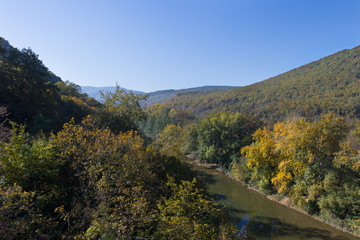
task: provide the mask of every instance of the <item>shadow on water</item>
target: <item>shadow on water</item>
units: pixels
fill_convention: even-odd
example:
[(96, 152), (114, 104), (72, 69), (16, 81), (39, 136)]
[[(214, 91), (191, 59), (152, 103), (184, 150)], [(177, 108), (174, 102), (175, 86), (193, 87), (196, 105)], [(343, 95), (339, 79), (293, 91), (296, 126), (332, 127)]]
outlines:
[(223, 201), (227, 200), (226, 196), (222, 194), (212, 194), (212, 198), (216, 201)]
[(300, 239), (310, 239), (335, 240), (340, 240), (338, 239), (347, 240), (352, 239), (342, 235), (340, 236), (332, 236), (327, 230), (315, 228), (310, 228), (308, 227), (304, 228), (291, 224), (283, 222), (277, 218), (255, 216), (257, 217), (245, 217), (238, 221), (236, 225), (240, 228), (245, 225), (248, 233), (248, 239), (257, 239), (261, 238), (272, 239), (276, 239), (280, 237), (284, 237)]
[(224, 205), (230, 213), (232, 222), (240, 228), (246, 227), (248, 235), (248, 239), (265, 239), (288, 240), (316, 239), (323, 240), (343, 240), (360, 239), (335, 229), (327, 225), (317, 221), (303, 214), (281, 205), (270, 200), (258, 193), (249, 189), (245, 186), (220, 173), (217, 171), (208, 167), (193, 165), (193, 169), (196, 171), (199, 181), (203, 182), (208, 191), (216, 201)]
[(208, 174), (203, 170), (195, 170), (196, 174), (201, 181), (207, 184), (214, 184), (218, 181), (213, 177), (215, 176)]

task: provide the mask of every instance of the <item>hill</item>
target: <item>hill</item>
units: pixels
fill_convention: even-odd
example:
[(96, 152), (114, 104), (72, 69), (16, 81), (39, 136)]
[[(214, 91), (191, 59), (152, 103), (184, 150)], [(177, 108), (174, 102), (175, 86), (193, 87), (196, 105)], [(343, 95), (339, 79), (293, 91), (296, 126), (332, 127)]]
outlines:
[(147, 107), (148, 106), (152, 106), (152, 105), (161, 103), (167, 100), (168, 99), (178, 96), (185, 95), (191, 95), (206, 94), (218, 91), (230, 89), (235, 87), (229, 86), (205, 86), (201, 87), (191, 88), (186, 89), (174, 90), (175, 89), (163, 90), (148, 93), (149, 96), (146, 102), (143, 103), (143, 106)]
[[(142, 107), (146, 107), (161, 103), (165, 101), (170, 98), (172, 98), (176, 96), (180, 96), (184, 94), (196, 95), (200, 93), (201, 94), (207, 94), (212, 92), (234, 88), (230, 86), (204, 86), (202, 87), (190, 88), (186, 89), (174, 90), (176, 89), (161, 90), (147, 93), (139, 91), (131, 90), (123, 88), (126, 92), (132, 91), (136, 94), (148, 94), (148, 98), (146, 101), (142, 101)], [(114, 92), (117, 87), (99, 87), (85, 86), (81, 86), (81, 91), (89, 96), (94, 98), (101, 102), (100, 91), (107, 92)]]
[[(115, 85), (114, 87), (109, 86), (107, 87), (99, 87), (85, 86), (81, 86), (81, 90), (82, 92), (87, 94), (88, 96), (93, 98), (97, 100), (97, 101), (101, 101), (100, 92), (101, 91), (105, 92), (103, 93), (110, 92), (114, 93), (116, 89)], [(146, 94), (143, 92), (139, 91), (135, 91), (123, 88), (120, 88), (127, 92), (131, 91), (135, 93), (136, 94)]]
[(176, 109), (185, 109), (191, 113), (201, 116), (213, 112), (227, 111), (249, 113), (256, 114), (265, 119), (272, 121), (276, 121), (284, 118), (291, 114), (309, 117), (314, 117), (329, 111), (333, 111), (339, 114), (354, 117), (360, 117), (360, 46), (348, 50), (344, 50), (329, 56), (258, 83), (243, 87), (226, 90), (207, 93), (203, 92), (179, 94), (165, 101), (163, 104)]
[(75, 84), (68, 82), (64, 82), (47, 68), (38, 57), (30, 48), (19, 50), (11, 46), (8, 41), (0, 37), (0, 107), (5, 108), (9, 114), (9, 120), (17, 123), (26, 125), (28, 131), (32, 133), (36, 133), (41, 130), (46, 133), (53, 131), (59, 130), (65, 122), (69, 121), (73, 117), (78, 120), (91, 113), (99, 104), (95, 99), (89, 98), (87, 95), (79, 93), (80, 87)]

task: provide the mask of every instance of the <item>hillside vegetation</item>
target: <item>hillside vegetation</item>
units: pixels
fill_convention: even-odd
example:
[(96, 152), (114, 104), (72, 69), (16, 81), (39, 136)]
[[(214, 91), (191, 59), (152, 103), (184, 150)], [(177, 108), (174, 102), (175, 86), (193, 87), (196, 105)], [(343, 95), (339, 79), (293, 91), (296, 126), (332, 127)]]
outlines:
[(174, 90), (175, 89), (163, 90), (148, 93), (148, 97), (147, 101), (142, 102), (142, 105), (145, 107), (151, 106), (155, 104), (160, 104), (165, 101), (169, 99), (177, 96), (188, 95), (208, 94), (214, 92), (230, 89), (234, 88), (235, 87), (227, 86), (202, 86), (204, 87), (199, 87), (193, 88)]
[(264, 119), (275, 121), (283, 118), (291, 114), (309, 117), (317, 116), (328, 111), (332, 111), (338, 114), (353, 117), (360, 117), (360, 46), (348, 50), (344, 50), (319, 60), (300, 67), (267, 80), (244, 87), (207, 93), (202, 92), (181, 94), (169, 99), (162, 104), (179, 109), (186, 110), (194, 114), (202, 116), (212, 112), (229, 111), (255, 114)]
[[(65, 82), (49, 71), (34, 52), (30, 49), (17, 50), (0, 37), (0, 239), (185, 239), (241, 239), (246, 236), (234, 225), (230, 223), (230, 216), (224, 207), (214, 201), (195, 177), (195, 173), (174, 154), (170, 154), (166, 145), (173, 135), (164, 135), (163, 142), (146, 143), (138, 131), (138, 123), (145, 120), (147, 116), (139, 104), (148, 96), (125, 91), (116, 85), (115, 91), (101, 94), (102, 104), (82, 93), (79, 86), (70, 82)], [(188, 115), (178, 111), (168, 115), (176, 123)], [(179, 153), (177, 145), (173, 145), (174, 153)], [(164, 116), (171, 112), (164, 110)]]
[(96, 100), (80, 93), (80, 87), (73, 83), (60, 81), (62, 80), (51, 72), (48, 69), (31, 49), (25, 49), (19, 50), (13, 47), (6, 41), (0, 37), (0, 105), (6, 108), (9, 114), (8, 118), (12, 121), (26, 125), (28, 130), (32, 133), (40, 131), (47, 132), (60, 130), (61, 125), (73, 118), (79, 121), (88, 114), (94, 112), (96, 108), (100, 106)]

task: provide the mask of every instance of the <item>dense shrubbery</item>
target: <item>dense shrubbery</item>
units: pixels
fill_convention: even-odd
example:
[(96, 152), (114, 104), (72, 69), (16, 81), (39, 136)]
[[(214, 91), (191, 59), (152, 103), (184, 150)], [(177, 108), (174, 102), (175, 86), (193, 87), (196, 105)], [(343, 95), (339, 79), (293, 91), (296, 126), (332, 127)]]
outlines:
[(227, 224), (225, 211), (202, 191), (193, 179), (190, 169), (186, 167), (174, 157), (162, 155), (152, 148), (145, 148), (139, 135), (132, 131), (116, 134), (107, 129), (99, 129), (92, 118), (86, 117), (81, 124), (76, 124), (72, 121), (64, 125), (63, 129), (49, 139), (41, 138), (30, 138), (24, 131), (23, 127), (13, 129), (10, 141), (0, 143), (0, 172), (1, 176), (0, 197), (0, 210), (2, 214), (0, 221), (0, 234), (5, 239), (30, 239), (39, 238), (54, 239), (67, 238), (112, 239), (155, 238), (168, 239), (232, 239), (236, 234), (236, 229)]
[(140, 122), (139, 127), (142, 131), (152, 137), (154, 137), (162, 131), (167, 125), (171, 125), (184, 126), (195, 120), (194, 116), (182, 110), (172, 109), (163, 105), (155, 104), (150, 107), (146, 110), (147, 116), (147, 120)]
[(261, 126), (261, 122), (254, 116), (241, 114), (232, 114), (227, 112), (225, 113), (221, 113), (209, 116), (202, 120), (198, 125), (198, 143), (199, 160), (208, 163), (214, 163), (227, 171), (232, 161), (240, 157), (240, 152), (241, 148), (251, 143), (251, 135), (255, 130)]

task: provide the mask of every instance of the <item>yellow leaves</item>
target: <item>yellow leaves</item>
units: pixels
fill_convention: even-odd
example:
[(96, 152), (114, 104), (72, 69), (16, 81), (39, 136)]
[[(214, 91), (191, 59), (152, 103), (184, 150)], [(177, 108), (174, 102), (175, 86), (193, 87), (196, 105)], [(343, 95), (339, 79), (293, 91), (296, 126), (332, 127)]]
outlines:
[(347, 167), (357, 171), (360, 169), (360, 150), (352, 147), (349, 142), (346, 142), (341, 145), (341, 150), (335, 154), (335, 158), (334, 161), (336, 168)]
[(167, 185), (170, 186), (172, 193), (170, 197), (166, 199), (158, 205), (160, 222), (159, 223), (158, 231), (159, 237), (156, 239), (221, 239), (220, 235), (228, 236), (228, 239), (233, 239), (238, 229), (235, 227), (231, 227), (224, 224), (225, 220), (225, 212), (219, 205), (219, 204), (211, 200), (202, 190), (197, 188), (196, 183), (196, 178), (191, 181), (183, 181), (179, 184), (176, 183), (173, 178), (169, 177)]
[(157, 137), (157, 139), (155, 143), (156, 144), (161, 147), (160, 148), (160, 153), (161, 153), (167, 156), (181, 157), (182, 155), (180, 147), (183, 145), (183, 132), (181, 127), (174, 125), (167, 125)]
[(307, 166), (303, 161), (296, 161), (292, 162), (292, 164), (293, 174), (297, 177), (299, 177), (303, 175), (305, 170)]
[[(338, 117), (331, 113), (323, 116), (317, 121), (312, 122), (306, 121), (303, 117), (294, 122), (280, 122), (275, 124), (272, 131), (266, 127), (257, 130), (253, 135), (255, 142), (249, 146), (242, 148), (241, 153), (245, 155), (248, 168), (253, 170), (252, 177), (265, 183), (271, 182), (275, 187), (279, 193), (285, 193), (289, 191), (295, 179), (302, 176), (309, 165), (317, 167), (320, 172), (324, 166), (329, 167), (335, 163), (339, 166), (343, 165), (347, 165), (356, 170), (360, 168), (359, 156), (359, 152), (344, 145), (342, 152), (336, 153), (339, 148), (339, 144), (347, 134), (348, 128), (345, 123), (344, 118)], [(337, 157), (333, 163), (333, 159), (335, 152)]]
[(274, 185), (278, 191), (279, 193), (283, 194), (289, 191), (289, 186), (293, 179), (293, 178), (290, 172), (280, 171), (276, 176), (271, 179), (271, 181)]
[(353, 231), (355, 232), (353, 233), (360, 234), (360, 219), (356, 219), (357, 220), (353, 220), (351, 223), (350, 221), (350, 227), (352, 231)]
[(323, 191), (323, 185), (320, 183), (316, 182), (308, 188), (308, 196), (310, 200), (315, 201), (320, 195), (321, 197), (321, 195)]

